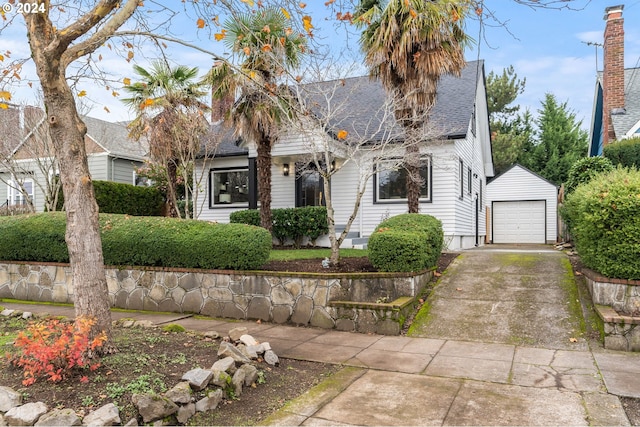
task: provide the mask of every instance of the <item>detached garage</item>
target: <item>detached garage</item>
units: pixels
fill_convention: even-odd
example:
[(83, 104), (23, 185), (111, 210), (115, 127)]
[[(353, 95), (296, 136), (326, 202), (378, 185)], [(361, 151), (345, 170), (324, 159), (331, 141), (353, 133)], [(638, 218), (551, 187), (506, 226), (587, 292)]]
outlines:
[(516, 164), (506, 171), (492, 179), (487, 185), (487, 200), (490, 211), (488, 229), (491, 243), (555, 243), (557, 239), (557, 206), (558, 188), (550, 182), (524, 167)]

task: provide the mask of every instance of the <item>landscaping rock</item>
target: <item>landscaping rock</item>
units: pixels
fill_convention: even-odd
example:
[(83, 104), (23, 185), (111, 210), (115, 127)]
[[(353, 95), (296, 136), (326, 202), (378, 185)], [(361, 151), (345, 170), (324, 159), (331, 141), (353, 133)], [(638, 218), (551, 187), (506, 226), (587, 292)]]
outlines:
[(270, 342), (264, 342), (260, 344), (265, 352), (272, 349), (269, 343)]
[(1, 413), (0, 416), (0, 427), (6, 427), (7, 425), (7, 424), (3, 415)]
[(257, 352), (253, 351), (249, 351), (249, 347), (243, 344), (238, 344), (237, 348), (244, 356), (251, 360), (255, 360), (259, 357), (258, 356)]
[(166, 392), (164, 395), (169, 399), (175, 403), (183, 403), (185, 404), (191, 402), (192, 395), (192, 391), (191, 387), (190, 382), (186, 381), (182, 381)]
[(226, 372), (222, 371), (214, 371), (214, 375), (210, 383), (223, 388), (224, 388), (228, 386), (231, 382), (232, 377)]
[(148, 320), (138, 320), (140, 321), (135, 321), (134, 324), (135, 327), (147, 328), (151, 328), (155, 327), (155, 326), (152, 321)]
[(33, 313), (31, 312), (23, 312), (21, 318), (27, 320), (25, 319), (29, 319), (33, 317)]
[(213, 375), (213, 371), (200, 368), (196, 368), (187, 372), (183, 375), (181, 379), (188, 382), (195, 391), (200, 391), (207, 387)]
[(9, 309), (5, 309), (0, 312), (0, 314), (1, 316), (8, 317), (12, 316), (15, 311), (16, 310)]
[(125, 425), (124, 423), (124, 427), (137, 427), (138, 425), (137, 419), (135, 418), (131, 418)]
[(230, 330), (228, 335), (229, 335), (230, 340), (233, 342), (239, 341), (241, 336), (248, 334), (248, 329), (245, 327), (238, 327)]
[(244, 364), (237, 370), (239, 371), (243, 371), (245, 376), (244, 381), (244, 385), (247, 386), (252, 386), (250, 385), (257, 381), (258, 375), (258, 370), (255, 366), (248, 364)]
[(258, 342), (253, 336), (246, 334), (245, 334), (239, 337), (240, 342), (246, 345), (247, 346), (253, 346), (258, 344)]
[(36, 402), (34, 403), (30, 403), (12, 408), (4, 414), (5, 422), (10, 426), (33, 426), (38, 419), (47, 412), (48, 408), (43, 402)]
[(219, 371), (223, 372), (227, 372), (231, 374), (235, 373), (235, 360), (231, 357), (226, 357), (215, 362), (211, 368), (213, 372)]
[(14, 390), (8, 387), (0, 386), (0, 412), (6, 412), (13, 408), (22, 405), (22, 395), (18, 393)]
[(279, 364), (279, 359), (277, 355), (271, 350), (267, 350), (264, 354), (264, 361), (270, 365), (275, 366)]
[(196, 410), (196, 405), (193, 403), (189, 403), (189, 404), (182, 406), (178, 409), (177, 416), (177, 421), (181, 424), (186, 424), (189, 419), (195, 414)]
[(96, 410), (91, 412), (86, 416), (82, 420), (83, 424), (89, 427), (92, 426), (107, 426), (116, 425), (120, 424), (121, 420), (119, 414), (119, 410), (115, 404), (109, 403)]
[(55, 409), (41, 416), (35, 424), (35, 426), (78, 426), (82, 425), (82, 421), (73, 410), (69, 408), (63, 409)]
[(195, 407), (196, 411), (200, 412), (204, 412), (215, 409), (223, 398), (223, 393), (222, 389), (216, 389), (215, 391), (208, 393), (208, 395), (202, 399), (196, 402)]
[(218, 354), (217, 352), (218, 357), (232, 357), (236, 363), (250, 363), (250, 359), (241, 353), (233, 344), (226, 342), (222, 342), (219, 347)]
[(249, 354), (256, 354), (256, 356), (263, 354), (266, 350), (262, 344), (259, 344), (255, 345), (250, 345), (246, 346), (246, 349)]
[(134, 394), (132, 398), (133, 403), (142, 417), (144, 423), (148, 423), (157, 420), (161, 419), (176, 413), (179, 408), (175, 403), (165, 397), (152, 394)]
[(213, 339), (217, 339), (221, 336), (220, 335), (217, 331), (208, 331), (203, 333), (203, 337)]
[(234, 388), (234, 392), (236, 397), (240, 397), (242, 393), (245, 379), (246, 377), (246, 372), (239, 368), (233, 376), (232, 380), (232, 384)]

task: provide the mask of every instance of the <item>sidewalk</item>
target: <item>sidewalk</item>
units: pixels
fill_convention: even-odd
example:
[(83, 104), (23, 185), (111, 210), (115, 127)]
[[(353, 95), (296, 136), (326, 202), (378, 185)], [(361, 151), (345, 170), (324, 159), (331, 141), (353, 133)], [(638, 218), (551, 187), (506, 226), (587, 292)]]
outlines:
[[(571, 425), (629, 425), (617, 395), (640, 397), (640, 381), (634, 380), (640, 372), (640, 354), (607, 351), (578, 343), (577, 350), (547, 343), (532, 345), (487, 342), (482, 330), (483, 319), (476, 319), (480, 339), (452, 337), (437, 331), (438, 337), (378, 336), (262, 323), (215, 320), (176, 314), (137, 313), (113, 311), (113, 320), (124, 317), (151, 321), (156, 324), (178, 323), (194, 331), (216, 331), (223, 334), (238, 326), (245, 326), (259, 341), (268, 341), (279, 357), (340, 364), (346, 368), (288, 405), (265, 422), (275, 425)], [(453, 274), (481, 262), (486, 252), (466, 251), (461, 261), (453, 264), (447, 274), (456, 280), (440, 280), (438, 299), (461, 286), (474, 286), (467, 278)], [(17, 304), (0, 302), (6, 308), (74, 317), (73, 308), (48, 305)], [(555, 286), (552, 279), (544, 286)], [(471, 268), (467, 274), (478, 276)], [(544, 260), (553, 263), (556, 257)], [(558, 263), (564, 255), (557, 254)], [(467, 295), (481, 295), (476, 291)], [(549, 308), (541, 305), (538, 310)]]

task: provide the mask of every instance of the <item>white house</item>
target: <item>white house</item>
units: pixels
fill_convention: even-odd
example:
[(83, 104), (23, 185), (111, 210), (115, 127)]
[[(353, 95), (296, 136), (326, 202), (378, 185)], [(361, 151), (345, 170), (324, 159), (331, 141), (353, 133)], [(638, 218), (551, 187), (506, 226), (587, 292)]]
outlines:
[(520, 165), (516, 164), (494, 178), (487, 185), (487, 201), (490, 209), (489, 230), (489, 237), (492, 243), (556, 243), (558, 233), (558, 215), (557, 211), (558, 201), (558, 188), (551, 182)]
[[(340, 166), (331, 181), (332, 202), (335, 210), (337, 228), (342, 230), (353, 210), (358, 182), (368, 175), (361, 205), (344, 246), (364, 244), (377, 225), (385, 218), (407, 212), (405, 169), (390, 170), (382, 167), (385, 160), (378, 160), (373, 164), (362, 160), (372, 157), (382, 144), (394, 140), (401, 145), (402, 132), (390, 113), (381, 115), (388, 98), (380, 83), (365, 76), (309, 85), (305, 99), (319, 118), (332, 106), (340, 105), (338, 114), (326, 115), (314, 125), (310, 120), (306, 131), (287, 129), (272, 149), (272, 208), (317, 205), (325, 203), (320, 175), (312, 168), (300, 169), (308, 163), (309, 153), (328, 141), (332, 144), (334, 164)], [(423, 181), (420, 200), (420, 212), (434, 216), (442, 221), (447, 247), (452, 250), (483, 244), (486, 232), (486, 178), (494, 175), (492, 159), (483, 61), (468, 62), (460, 77), (445, 76), (439, 82), (436, 103), (430, 114), (428, 133), (420, 150), (422, 163), (421, 174)], [(252, 142), (235, 139), (230, 131), (225, 133), (213, 159), (201, 161), (195, 175), (203, 173), (207, 176), (202, 185), (201, 204), (195, 207), (197, 219), (228, 222), (230, 213), (237, 209), (257, 208), (256, 149)], [(344, 144), (349, 144), (349, 139), (356, 136), (368, 140), (358, 153), (345, 155)], [(340, 137), (343, 130), (350, 138)]]
[[(52, 149), (46, 140), (45, 114), (40, 108), (16, 106), (3, 111), (1, 118), (6, 119), (2, 127), (3, 135), (0, 135), (0, 146), (4, 147), (9, 159), (0, 164), (0, 207), (26, 204), (25, 191), (38, 212), (44, 211), (47, 180), (51, 181), (59, 172)], [(135, 184), (138, 178), (135, 173), (135, 168), (142, 165), (149, 148), (145, 145), (129, 139), (126, 124), (108, 122), (83, 115), (82, 119), (87, 127), (85, 143), (90, 172), (93, 180), (105, 180), (122, 183)], [(20, 185), (25, 190), (21, 192)]]

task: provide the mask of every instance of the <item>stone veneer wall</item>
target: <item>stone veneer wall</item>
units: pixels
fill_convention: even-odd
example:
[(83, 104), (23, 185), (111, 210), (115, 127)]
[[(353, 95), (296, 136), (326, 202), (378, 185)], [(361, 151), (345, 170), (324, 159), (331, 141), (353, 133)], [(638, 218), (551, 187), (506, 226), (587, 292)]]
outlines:
[[(287, 323), (365, 332), (398, 333), (398, 327), (389, 327), (388, 323), (402, 321), (402, 317), (394, 304), (379, 304), (374, 311), (365, 308), (372, 303), (395, 300), (401, 297), (416, 297), (432, 277), (430, 271), (414, 274), (367, 273), (358, 275), (320, 274), (299, 273), (251, 272), (153, 268), (121, 268), (107, 267), (106, 272), (111, 306), (124, 309), (204, 314), (208, 316), (238, 319), (259, 319), (276, 323)], [(73, 290), (71, 284), (71, 270), (68, 264), (49, 263), (33, 264), (0, 262), (0, 298), (62, 303), (73, 303)], [(348, 310), (331, 306), (330, 301), (366, 302), (364, 311), (356, 304)]]
[(604, 277), (593, 271), (585, 269), (584, 274), (588, 288), (597, 312), (604, 322), (604, 346), (608, 349), (623, 351), (640, 351), (640, 318), (638, 314), (640, 310), (640, 280), (613, 279)]

